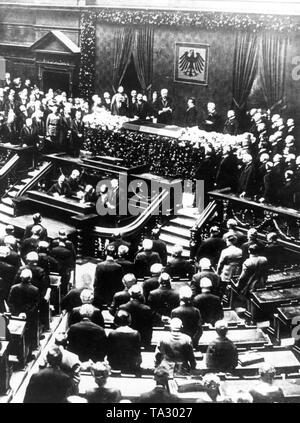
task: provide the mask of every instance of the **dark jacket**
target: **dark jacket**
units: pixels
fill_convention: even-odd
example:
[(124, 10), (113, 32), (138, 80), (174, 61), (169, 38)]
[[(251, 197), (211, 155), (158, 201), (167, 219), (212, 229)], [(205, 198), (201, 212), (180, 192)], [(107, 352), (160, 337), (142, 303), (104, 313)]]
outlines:
[(136, 403), (180, 403), (181, 401), (178, 397), (174, 395), (169, 393), (163, 386), (158, 385), (152, 390), (148, 392), (141, 394), (139, 398), (136, 401)]
[(144, 281), (143, 286), (143, 293), (146, 303), (148, 302), (148, 299), (150, 292), (158, 288), (159, 288), (159, 281), (158, 283), (159, 276), (154, 276)]
[(136, 277), (143, 277), (149, 275), (150, 275), (150, 268), (153, 264), (157, 263), (161, 263), (161, 260), (158, 253), (153, 251), (142, 251), (136, 255), (135, 262), (135, 272)]
[[(35, 226), (37, 225), (34, 223), (33, 224), (27, 225), (25, 229), (23, 239), (30, 238), (32, 234), (32, 232), (31, 232), (33, 227)], [(47, 229), (42, 225), (40, 223), (36, 226), (39, 226), (41, 227), (41, 231), (39, 235), (40, 240), (46, 240), (48, 235), (47, 233)]]
[(153, 252), (157, 252), (159, 254), (161, 261), (161, 263), (165, 266), (167, 263), (167, 255), (168, 257), (167, 248), (165, 242), (159, 239), (154, 239), (153, 242)]
[(63, 403), (66, 399), (72, 392), (73, 386), (71, 378), (61, 371), (61, 370), (49, 367), (41, 370), (36, 374), (33, 374), (31, 378), (27, 387), (24, 399), (24, 403)]
[(196, 256), (198, 261), (202, 258), (206, 258), (210, 259), (212, 265), (215, 266), (217, 265), (221, 252), (225, 247), (226, 249), (226, 244), (224, 240), (222, 238), (218, 237), (211, 237), (202, 241), (197, 251)]
[(66, 182), (61, 185), (60, 185), (57, 183), (53, 184), (50, 188), (47, 193), (50, 195), (52, 195), (56, 193), (62, 196), (70, 197), (71, 193), (69, 186)]
[(212, 370), (216, 372), (230, 372), (235, 369), (238, 364), (238, 352), (236, 347), (231, 340), (225, 337), (223, 338), (217, 337), (208, 347), (206, 354), (206, 362), (207, 368)]
[(150, 116), (152, 111), (149, 106), (148, 103), (143, 100), (142, 101), (141, 103), (136, 102), (131, 105), (130, 110), (131, 114), (133, 117), (136, 116), (141, 120), (146, 120), (147, 117)]
[(257, 195), (256, 175), (256, 171), (254, 163), (248, 163), (243, 169), (240, 175), (239, 180), (239, 185), (238, 192), (240, 193), (245, 192), (245, 196), (248, 197), (253, 197), (256, 193)]
[[(75, 307), (70, 313), (68, 321), (68, 325), (71, 326), (82, 321), (82, 317), (80, 314), (80, 310), (81, 306), (77, 307)], [(99, 308), (94, 307), (94, 310), (92, 315), (90, 318), (91, 322), (96, 324), (101, 327), (104, 328), (104, 319), (101, 312)]]
[(162, 316), (170, 316), (173, 309), (179, 306), (179, 295), (171, 288), (160, 287), (150, 292), (148, 299), (148, 303), (151, 308), (157, 315)]
[(149, 306), (141, 303), (138, 300), (132, 299), (125, 304), (122, 304), (119, 308), (120, 310), (124, 310), (131, 314), (131, 324), (130, 326), (134, 329), (138, 331), (141, 337), (141, 341), (143, 346), (150, 346), (152, 337), (153, 315), (152, 311)]
[(42, 268), (36, 265), (28, 264), (29, 265), (22, 266), (16, 274), (15, 283), (19, 283), (20, 281), (20, 275), (23, 269), (27, 269), (31, 270), (32, 274), (32, 278), (31, 282), (33, 286), (34, 286), (39, 289), (40, 297), (42, 298), (44, 297), (47, 291), (47, 290), (50, 286), (50, 281), (49, 277)]
[(214, 325), (216, 321), (223, 319), (224, 315), (222, 304), (219, 297), (208, 292), (206, 293), (202, 293), (198, 295), (194, 298), (194, 305), (200, 312), (203, 323), (209, 323)]
[(123, 275), (127, 274), (128, 273), (134, 273), (135, 267), (134, 263), (124, 258), (118, 258), (116, 261), (116, 263), (120, 265), (122, 267)]
[(121, 291), (120, 291), (116, 293), (115, 293), (110, 307), (109, 308), (110, 313), (113, 315), (114, 315), (122, 304), (126, 304), (130, 299), (131, 298), (129, 293), (128, 290), (123, 289), (125, 290)]
[(264, 287), (266, 283), (268, 276), (268, 262), (266, 257), (262, 256), (250, 256), (243, 264), (242, 268), (242, 272), (239, 278), (238, 287), (240, 291), (244, 296), (248, 297), (252, 291)]
[(238, 182), (238, 161), (236, 155), (230, 154), (224, 157), (223, 157), (218, 167), (216, 175), (216, 185), (218, 189), (230, 187), (233, 192), (237, 192)]
[(25, 313), (28, 315), (33, 315), (37, 309), (39, 302), (39, 298), (40, 298), (38, 289), (30, 283), (29, 284), (19, 283), (11, 287), (10, 293), (8, 299), (8, 303), (11, 311), (13, 315), (17, 316), (21, 313)]
[(123, 272), (122, 268), (119, 264), (112, 260), (106, 260), (106, 261), (99, 263), (96, 268), (95, 275), (94, 284), (95, 304), (99, 306), (103, 304), (111, 304), (114, 294), (122, 290), (123, 286), (122, 282)]
[(185, 127), (193, 127), (198, 125), (198, 112), (195, 106), (191, 108), (189, 108), (185, 111), (184, 122)]
[(127, 371), (135, 372), (139, 370), (142, 359), (141, 356), (141, 338), (139, 332), (136, 330), (125, 331), (120, 328), (109, 333), (107, 343), (108, 347), (107, 354), (107, 359), (109, 363), (112, 368), (126, 372)]
[(167, 273), (172, 277), (177, 276), (181, 278), (191, 278), (194, 273), (194, 266), (187, 260), (181, 257), (172, 258), (168, 261), (167, 267), (166, 265), (165, 272)]
[(191, 337), (195, 346), (198, 345), (198, 342), (202, 334), (201, 317), (199, 310), (192, 305), (182, 305), (172, 310), (171, 314), (171, 318), (179, 318), (182, 322), (182, 327), (181, 331)]
[(107, 351), (106, 335), (104, 329), (89, 320), (90, 319), (85, 318), (82, 321), (71, 326), (68, 332), (68, 350), (78, 355), (81, 362), (82, 361), (87, 361), (90, 359), (95, 362), (99, 361), (103, 361)]
[(193, 296), (195, 296), (201, 293), (200, 282), (202, 278), (206, 277), (210, 279), (212, 283), (212, 292), (217, 294), (219, 290), (220, 278), (215, 272), (206, 270), (205, 271), (197, 272), (193, 277), (190, 286), (192, 290), (193, 294)]
[(156, 104), (157, 110), (157, 112), (161, 111), (165, 108), (171, 107), (172, 111), (168, 111), (160, 113), (157, 118), (158, 119), (158, 123), (161, 123), (167, 125), (172, 123), (172, 118), (174, 110), (173, 102), (171, 98), (167, 97), (164, 101), (161, 97), (159, 97)]
[(98, 403), (111, 404), (118, 403), (121, 399), (121, 394), (120, 390), (112, 388), (102, 387), (97, 387), (85, 393), (85, 398), (87, 399), (88, 403)]

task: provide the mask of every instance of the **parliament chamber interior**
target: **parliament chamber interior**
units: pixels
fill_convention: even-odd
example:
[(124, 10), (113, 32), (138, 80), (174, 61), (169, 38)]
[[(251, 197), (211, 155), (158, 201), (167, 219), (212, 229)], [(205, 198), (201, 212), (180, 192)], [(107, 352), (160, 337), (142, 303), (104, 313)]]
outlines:
[(110, 3), (105, 0), (13, 0), (0, 2), (0, 403), (285, 403), (300, 403), (300, 73), (300, 6), (298, 2), (245, 1), (151, 1), (120, 0)]

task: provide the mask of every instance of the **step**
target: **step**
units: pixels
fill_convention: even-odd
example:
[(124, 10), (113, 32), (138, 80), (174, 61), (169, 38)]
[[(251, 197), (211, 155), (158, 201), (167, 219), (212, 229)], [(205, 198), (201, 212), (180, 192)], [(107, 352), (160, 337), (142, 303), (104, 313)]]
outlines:
[(189, 229), (173, 225), (169, 225), (161, 228), (161, 233), (174, 234), (179, 235), (184, 238), (189, 239), (190, 239), (190, 231)]
[(21, 180), (21, 184), (22, 183), (25, 185), (29, 183), (32, 179), (33, 178), (25, 178)]
[(172, 223), (174, 225), (178, 226), (182, 226), (186, 228), (190, 229), (194, 226), (195, 222), (195, 220), (192, 220), (187, 218), (179, 217), (175, 217), (169, 222)]
[(14, 188), (18, 191), (19, 191), (23, 188), (25, 188), (23, 187), (27, 184), (22, 184), (20, 181), (20, 183), (14, 186)]
[(7, 196), (7, 197), (2, 198), (2, 203), (7, 205), (9, 206), (13, 206), (13, 201), (11, 197)]
[[(0, 204), (0, 214), (2, 214), (2, 213), (12, 217), (14, 216), (14, 208), (5, 204), (1, 203)], [(1, 222), (1, 218), (0, 220)]]
[(160, 239), (170, 245), (170, 244), (174, 246), (175, 245), (179, 245), (183, 247), (189, 248), (190, 247), (189, 240), (187, 240), (183, 238), (178, 237), (175, 235), (164, 234), (160, 234)]
[(17, 190), (13, 190), (8, 192), (7, 191), (7, 196), (9, 196), (11, 198), (15, 198), (18, 193), (18, 192)]

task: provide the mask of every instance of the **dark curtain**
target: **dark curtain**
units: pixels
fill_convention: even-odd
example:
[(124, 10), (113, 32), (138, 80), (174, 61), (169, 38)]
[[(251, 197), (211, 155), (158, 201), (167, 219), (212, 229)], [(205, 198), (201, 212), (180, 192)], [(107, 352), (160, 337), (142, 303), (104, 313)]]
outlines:
[(136, 70), (139, 81), (143, 91), (145, 94), (149, 92), (151, 88), (152, 79), (153, 71), (153, 47), (154, 33), (153, 28), (145, 26), (137, 28), (135, 32), (136, 36), (135, 43), (135, 47), (133, 51), (133, 57)]
[(246, 103), (252, 88), (253, 83), (257, 74), (258, 68), (258, 54), (259, 46), (256, 34), (247, 32), (237, 32), (235, 42), (233, 72), (233, 106), (241, 111), (245, 109)]
[(260, 39), (261, 49), (260, 53), (259, 68), (262, 92), (266, 103), (267, 107), (273, 110), (277, 106), (282, 107), (284, 102), (285, 86), (286, 59), (287, 51), (287, 44), (288, 40), (287, 37), (277, 33), (262, 33)]
[(115, 31), (114, 37), (113, 56), (113, 87), (114, 91), (116, 91), (122, 80), (128, 66), (130, 62), (135, 43), (135, 33), (133, 28), (127, 27), (117, 27)]

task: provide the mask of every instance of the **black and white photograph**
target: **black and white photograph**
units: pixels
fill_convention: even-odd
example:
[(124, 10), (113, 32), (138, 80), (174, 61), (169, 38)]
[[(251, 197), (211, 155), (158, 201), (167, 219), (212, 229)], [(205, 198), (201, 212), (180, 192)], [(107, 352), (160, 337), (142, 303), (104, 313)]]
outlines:
[(142, 422), (151, 419), (196, 421), (208, 403), (300, 403), (300, 0), (275, 1), (271, 0), (151, 0), (0, 0), (0, 404), (101, 404), (98, 417)]

